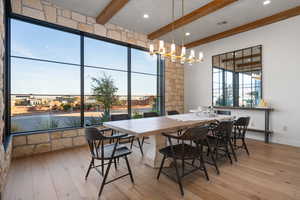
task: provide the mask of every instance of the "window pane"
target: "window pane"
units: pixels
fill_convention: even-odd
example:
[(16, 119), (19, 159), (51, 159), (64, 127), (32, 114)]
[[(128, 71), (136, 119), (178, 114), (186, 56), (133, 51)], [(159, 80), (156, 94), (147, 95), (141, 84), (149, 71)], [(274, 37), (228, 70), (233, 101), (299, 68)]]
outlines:
[(80, 68), (76, 66), (65, 65), (53, 63), (22, 59), (16, 58), (11, 58), (11, 94), (51, 94), (76, 95), (80, 95)]
[(157, 76), (147, 75), (132, 73), (132, 78), (131, 76), (132, 81), (131, 85), (132, 91), (131, 90), (132, 95), (142, 96), (157, 95)]
[(11, 132), (22, 132), (44, 130), (61, 128), (74, 127), (80, 127), (80, 96), (63, 95), (65, 96), (45, 95), (41, 96), (28, 94), (16, 95), (12, 94), (11, 97)]
[(131, 71), (136, 72), (148, 73), (157, 75), (157, 56), (155, 55), (153, 56), (149, 55), (149, 53), (145, 51), (134, 49), (132, 49), (132, 57), (131, 64), (132, 62)]
[(133, 117), (135, 118), (140, 115), (141, 117), (144, 112), (157, 111), (159, 111), (158, 104), (159, 97), (158, 99), (157, 96), (157, 76), (147, 75), (132, 73), (131, 82), (132, 80), (131, 86), (132, 90), (131, 91), (132, 95), (131, 99)]
[(93, 93), (93, 85), (95, 85), (92, 79), (94, 78), (99, 79), (103, 78), (104, 76), (111, 77), (114, 83), (114, 85), (117, 89), (116, 95), (120, 95), (122, 96), (127, 95), (127, 72), (123, 72), (110, 70), (104, 70), (99, 68), (95, 68), (85, 67), (84, 73), (85, 87), (85, 95), (92, 95)]
[(110, 112), (119, 114), (128, 113), (127, 94), (127, 72), (122, 72), (110, 70), (104, 70), (97, 68), (93, 68), (85, 67), (85, 73), (84, 71), (85, 77), (85, 124), (90, 125), (101, 124), (101, 118), (104, 112), (104, 106), (103, 102), (99, 98), (99, 97), (94, 94), (95, 89), (99, 86), (93, 79), (101, 80), (106, 77), (112, 81), (112, 85), (117, 89)]
[(11, 19), (11, 54), (14, 56), (28, 57), (69, 63), (80, 64), (80, 36), (73, 34), (45, 27), (24, 22), (17, 20)]
[(126, 47), (119, 45), (98, 40), (85, 37), (85, 65), (112, 69), (116, 69), (123, 70), (127, 71), (127, 47)]

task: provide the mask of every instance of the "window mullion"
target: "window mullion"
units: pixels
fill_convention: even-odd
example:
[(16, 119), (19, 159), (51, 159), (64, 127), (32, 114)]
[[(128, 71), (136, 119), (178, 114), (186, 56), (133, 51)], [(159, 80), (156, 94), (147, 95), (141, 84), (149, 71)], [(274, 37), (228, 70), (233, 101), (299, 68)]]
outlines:
[(81, 127), (84, 127), (84, 96), (84, 37), (82, 34), (80, 37), (80, 61), (81, 65), (80, 72), (80, 87), (81, 103), (80, 115), (81, 119)]
[(129, 47), (127, 47), (127, 72), (128, 70), (127, 75), (127, 98), (128, 110), (128, 114), (131, 118), (132, 114), (131, 103), (131, 48)]

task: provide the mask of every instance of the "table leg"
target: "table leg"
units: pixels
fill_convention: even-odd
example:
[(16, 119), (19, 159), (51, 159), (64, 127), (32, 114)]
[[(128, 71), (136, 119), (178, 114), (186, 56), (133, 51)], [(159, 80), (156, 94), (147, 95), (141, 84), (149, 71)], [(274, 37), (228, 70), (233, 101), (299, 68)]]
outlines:
[(267, 109), (265, 112), (265, 143), (269, 143), (269, 135), (270, 137), (269, 132), (269, 124), (270, 120), (269, 117), (269, 112)]
[[(146, 141), (150, 144), (147, 144), (147, 149), (144, 155), (143, 162), (147, 165), (154, 168), (159, 168), (163, 157), (162, 154), (159, 153), (159, 149), (166, 147), (166, 142), (165, 137), (160, 134), (156, 134), (156, 135), (149, 136), (149, 139)], [(165, 161), (165, 166), (169, 166), (170, 164), (170, 162), (167, 158)]]

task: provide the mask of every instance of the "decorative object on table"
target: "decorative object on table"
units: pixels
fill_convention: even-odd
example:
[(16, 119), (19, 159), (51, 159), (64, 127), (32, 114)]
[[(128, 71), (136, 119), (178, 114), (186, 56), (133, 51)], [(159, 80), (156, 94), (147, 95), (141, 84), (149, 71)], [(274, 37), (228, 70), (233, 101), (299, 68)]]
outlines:
[(268, 103), (263, 99), (261, 99), (259, 104), (258, 107), (265, 108), (267, 108), (268, 107)]
[(198, 108), (196, 109), (190, 109), (189, 112), (192, 113), (196, 113), (205, 111), (209, 108), (208, 107), (202, 106), (198, 106)]

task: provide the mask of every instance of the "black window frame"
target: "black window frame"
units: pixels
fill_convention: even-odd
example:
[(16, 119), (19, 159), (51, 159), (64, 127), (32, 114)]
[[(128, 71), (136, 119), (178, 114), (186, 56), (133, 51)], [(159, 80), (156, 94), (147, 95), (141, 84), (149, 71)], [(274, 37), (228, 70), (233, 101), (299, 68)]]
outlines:
[[(11, 29), (10, 20), (12, 19), (22, 21), (28, 23), (45, 27), (78, 35), (80, 36), (80, 65), (76, 65), (80, 67), (80, 95), (81, 99), (80, 114), (80, 121), (81, 119), (80, 127), (47, 129), (43, 130), (31, 131), (12, 133), (10, 129), (11, 127), (11, 86), (10, 88), (11, 75), (10, 71), (11, 67), (10, 61), (11, 57), (11, 44), (10, 37), (7, 38), (6, 61), (6, 74), (5, 72), (6, 80), (7, 96), (5, 100), (5, 104), (7, 108), (6, 115), (5, 113), (6, 121), (5, 120), (6, 126), (7, 135), (25, 135), (38, 133), (45, 132), (52, 132), (60, 130), (65, 130), (83, 128), (85, 127), (84, 118), (84, 70), (85, 66), (84, 61), (84, 37), (90, 38), (123, 46), (127, 48), (127, 94), (128, 106), (127, 110), (130, 117), (132, 115), (131, 104), (131, 49), (136, 49), (144, 51), (149, 51), (149, 49), (136, 45), (108, 38), (90, 33), (85, 32), (59, 25), (36, 19), (18, 14), (14, 13), (10, 11), (7, 17), (7, 34), (9, 37), (11, 33)], [(157, 56), (157, 93), (156, 97), (160, 97), (159, 105), (160, 115), (164, 115), (165, 113), (165, 63), (163, 59), (162, 60), (158, 54)], [(62, 62), (57, 62), (46, 60), (47, 62), (51, 62), (61, 64), (65, 64)], [(133, 73), (146, 75), (149, 73), (137, 72)], [(41, 59), (36, 60), (46, 61)], [(114, 71), (120, 71), (119, 69)]]
[[(263, 62), (262, 57), (262, 45), (257, 45), (253, 46), (228, 52), (223, 53), (212, 56), (211, 63), (212, 61), (212, 106), (215, 107), (222, 107), (226, 108), (235, 107), (246, 107), (244, 106), (239, 105), (239, 73), (241, 72), (236, 72), (235, 69), (235, 65), (236, 57), (235, 59), (236, 52), (242, 51), (243, 53), (242, 58), (244, 61), (244, 51), (248, 49), (251, 49), (251, 56), (253, 55), (252, 50), (254, 48), (260, 48), (260, 55), (259, 55), (261, 66), (261, 74), (260, 95), (261, 93), (260, 99), (263, 99), (263, 71), (262, 66)], [(223, 86), (222, 91), (222, 105), (215, 105), (214, 98), (214, 69), (218, 69), (221, 70), (222, 76), (223, 76), (221, 85)], [(223, 68), (215, 67), (214, 64), (214, 58), (217, 57), (219, 58), (219, 66), (221, 62), (221, 55), (225, 55), (227, 60), (227, 54), (233, 54), (233, 59), (232, 57), (233, 63), (233, 70), (227, 70)], [(232, 72), (232, 81), (233, 105), (227, 105), (226, 92), (227, 92), (225, 88), (226, 83), (225, 78), (225, 72), (228, 71)], [(253, 108), (257, 105), (252, 104), (254, 103), (252, 102), (249, 108)], [(253, 85), (251, 80), (251, 82), (251, 90), (252, 92), (252, 87)], [(227, 62), (226, 65), (227, 67)]]
[(2, 141), (4, 146), (5, 151), (6, 150), (10, 141), (11, 138), (10, 129), (10, 80), (8, 75), (10, 74), (10, 25), (11, 5), (11, 1), (9, 0), (2, 0), (3, 4), (3, 21), (5, 30), (4, 39), (4, 48), (5, 46), (3, 61), (3, 94), (4, 108), (3, 112), (4, 116), (3, 115), (4, 124)]

